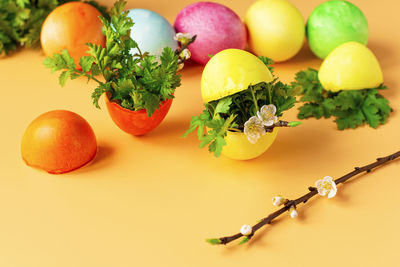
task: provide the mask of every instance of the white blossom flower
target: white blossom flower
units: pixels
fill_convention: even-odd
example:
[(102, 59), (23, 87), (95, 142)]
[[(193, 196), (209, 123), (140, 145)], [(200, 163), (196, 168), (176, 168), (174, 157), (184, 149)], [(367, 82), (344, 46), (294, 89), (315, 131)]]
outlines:
[(175, 40), (182, 44), (182, 45), (186, 45), (193, 37), (193, 35), (189, 33), (178, 33), (174, 36), (174, 40)]
[(316, 181), (315, 184), (316, 187), (318, 191), (319, 195), (324, 196), (327, 194), (328, 196), (328, 198), (332, 198), (336, 195), (337, 191), (336, 183), (334, 181), (332, 177), (328, 176), (327, 176), (322, 179)]
[(298, 217), (298, 213), (295, 207), (293, 206), (291, 206), (289, 210), (289, 213), (291, 218), (295, 218)]
[(257, 117), (261, 120), (263, 125), (269, 127), (267, 126), (271, 126), (277, 122), (278, 122), (278, 119), (276, 115), (276, 107), (274, 104), (270, 104), (268, 105), (263, 105), (260, 110), (261, 111), (257, 111)]
[(287, 201), (288, 200), (284, 198), (280, 195), (276, 195), (278, 196), (274, 196), (272, 199), (273, 205), (276, 206), (280, 206), (286, 203)]
[(250, 143), (255, 144), (261, 136), (265, 134), (266, 132), (261, 120), (257, 117), (256, 116), (252, 116), (244, 125), (244, 133), (247, 137)]
[(240, 230), (240, 233), (245, 236), (249, 236), (248, 235), (252, 234), (252, 227), (249, 225), (243, 225)]
[(184, 60), (188, 60), (191, 56), (191, 54), (189, 50), (188, 49), (184, 49), (180, 54), (179, 57)]

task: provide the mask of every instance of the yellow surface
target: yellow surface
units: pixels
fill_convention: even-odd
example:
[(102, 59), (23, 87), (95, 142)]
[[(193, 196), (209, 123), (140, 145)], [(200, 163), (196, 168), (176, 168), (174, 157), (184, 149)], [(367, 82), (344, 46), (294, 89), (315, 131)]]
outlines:
[(301, 48), (303, 44), (305, 36), (305, 25), (303, 17), (297, 8), (292, 5), (290, 1), (284, 0), (259, 0), (249, 7), (245, 17), (245, 22), (248, 28), (249, 36), (249, 44), (252, 51), (259, 56), (266, 56), (271, 58), (276, 62), (280, 62), (288, 60), (297, 54)]
[(248, 141), (247, 137), (244, 133), (240, 132), (228, 132), (225, 138), (226, 146), (223, 147), (222, 154), (227, 157), (232, 159), (241, 160), (246, 160), (253, 159), (259, 156), (265, 152), (273, 143), (276, 138), (279, 129), (276, 127), (272, 133), (267, 133), (259, 138), (256, 144), (253, 144)]
[[(270, 199), (277, 194), (293, 198), (305, 193), (307, 187), (326, 175), (338, 177), (357, 166), (372, 162), (376, 158), (399, 150), (400, 124), (399, 108), (400, 104), (400, 46), (397, 1), (358, 1), (352, 1), (360, 7), (368, 19), (371, 32), (369, 45), (381, 64), (388, 89), (382, 93), (389, 99), (394, 110), (387, 124), (376, 129), (362, 127), (356, 130), (338, 131), (331, 119), (323, 120), (310, 119), (294, 129), (281, 129), (275, 142), (265, 154), (252, 161), (235, 161), (223, 157), (216, 159), (205, 149), (199, 149), (195, 134), (185, 139), (180, 138), (188, 126), (191, 116), (199, 114), (202, 109), (200, 87), (201, 65), (188, 64), (183, 73), (183, 80), (166, 120), (153, 132), (143, 137), (133, 137), (119, 130), (108, 116), (103, 100), (101, 111), (92, 107), (90, 95), (96, 84), (81, 79), (68, 82), (65, 88), (59, 88), (57, 78), (41, 65), (45, 57), (38, 51), (25, 50), (0, 60), (2, 100), (1, 108), (0, 245), (0, 266), (9, 267), (175, 267), (312, 266), (379, 266), (392, 267), (399, 266), (398, 256), (399, 246), (400, 160), (338, 187), (338, 195), (332, 199), (318, 197), (299, 207), (299, 218), (294, 220), (285, 215), (259, 232), (251, 243), (239, 246), (235, 244), (217, 247), (206, 244), (203, 239), (237, 233), (242, 225), (255, 223), (258, 219), (275, 210)], [(26, 166), (20, 156), (20, 143), (24, 130), (36, 116), (51, 109), (68, 109), (80, 114), (92, 125), (98, 139), (99, 151), (94, 163), (77, 171), (65, 175), (55, 176)], [(319, 66), (320, 62), (306, 47), (301, 52), (290, 61), (276, 65), (275, 73), (289, 83), (297, 70)], [(178, 2), (147, 0), (138, 0), (129, 2), (128, 7), (150, 8), (165, 15), (170, 21), (189, 1)], [(298, 1), (293, 1), (306, 18), (321, 1)], [(251, 1), (225, 1), (219, 2), (227, 4), (242, 17)], [(284, 119), (293, 120), (297, 113), (295, 109), (286, 113)]]
[(212, 57), (205, 67), (201, 79), (201, 92), (203, 100), (205, 103), (225, 97), (247, 89), (250, 85), (254, 85), (263, 82), (269, 82), (273, 80), (272, 74), (270, 72), (263, 62), (255, 56), (248, 52), (237, 49), (228, 49), (223, 51), (222, 51)]
[(354, 90), (377, 87), (383, 83), (383, 75), (378, 61), (372, 52), (365, 46), (357, 42), (349, 42), (341, 45), (334, 49), (326, 58), (321, 65), (321, 66), (318, 76), (321, 83), (324, 88), (331, 91), (348, 90)]

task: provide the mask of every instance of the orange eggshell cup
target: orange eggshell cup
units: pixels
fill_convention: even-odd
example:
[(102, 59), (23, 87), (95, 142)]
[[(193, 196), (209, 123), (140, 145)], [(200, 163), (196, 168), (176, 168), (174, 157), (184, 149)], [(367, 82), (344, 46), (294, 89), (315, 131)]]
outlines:
[(122, 130), (132, 135), (138, 136), (143, 135), (151, 131), (157, 127), (163, 120), (168, 112), (170, 108), (172, 103), (172, 98), (162, 102), (159, 107), (152, 116), (148, 116), (145, 109), (137, 111), (134, 111), (121, 107), (118, 103), (110, 101), (108, 95), (105, 98), (107, 108), (110, 115), (115, 124)]

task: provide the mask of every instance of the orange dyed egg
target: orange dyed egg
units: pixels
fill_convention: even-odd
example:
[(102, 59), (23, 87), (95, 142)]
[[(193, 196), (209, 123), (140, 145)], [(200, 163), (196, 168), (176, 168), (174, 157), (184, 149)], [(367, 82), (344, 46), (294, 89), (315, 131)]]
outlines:
[(102, 24), (99, 18), (101, 15), (97, 9), (88, 4), (80, 2), (71, 2), (62, 5), (54, 9), (48, 16), (43, 24), (41, 32), (41, 43), (44, 53), (48, 56), (53, 56), (54, 53), (60, 53), (62, 49), (67, 49), (69, 53), (74, 60), (76, 65), (79, 66), (79, 61), (82, 56), (88, 55), (87, 53), (88, 47), (85, 43), (92, 43), (105, 46), (105, 37), (102, 33)]
[(91, 161), (96, 154), (97, 148), (97, 144), (95, 135), (91, 127), (86, 120), (77, 114), (66, 110), (54, 110), (41, 115), (31, 122), (25, 131), (21, 145), (21, 154), (24, 161), (30, 166), (39, 168), (54, 174), (59, 174), (71, 171), (81, 167)]

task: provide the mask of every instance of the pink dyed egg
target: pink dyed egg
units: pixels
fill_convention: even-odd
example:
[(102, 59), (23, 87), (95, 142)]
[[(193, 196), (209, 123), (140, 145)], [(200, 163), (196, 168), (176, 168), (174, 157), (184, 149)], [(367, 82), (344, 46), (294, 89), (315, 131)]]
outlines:
[(201, 64), (206, 64), (210, 58), (209, 55), (214, 55), (223, 50), (230, 48), (244, 49), (247, 42), (247, 32), (244, 24), (236, 13), (224, 5), (212, 2), (197, 2), (186, 7), (180, 11), (176, 18), (174, 25), (176, 32), (189, 33), (198, 37), (195, 42), (188, 47), (191, 53), (191, 59)]

